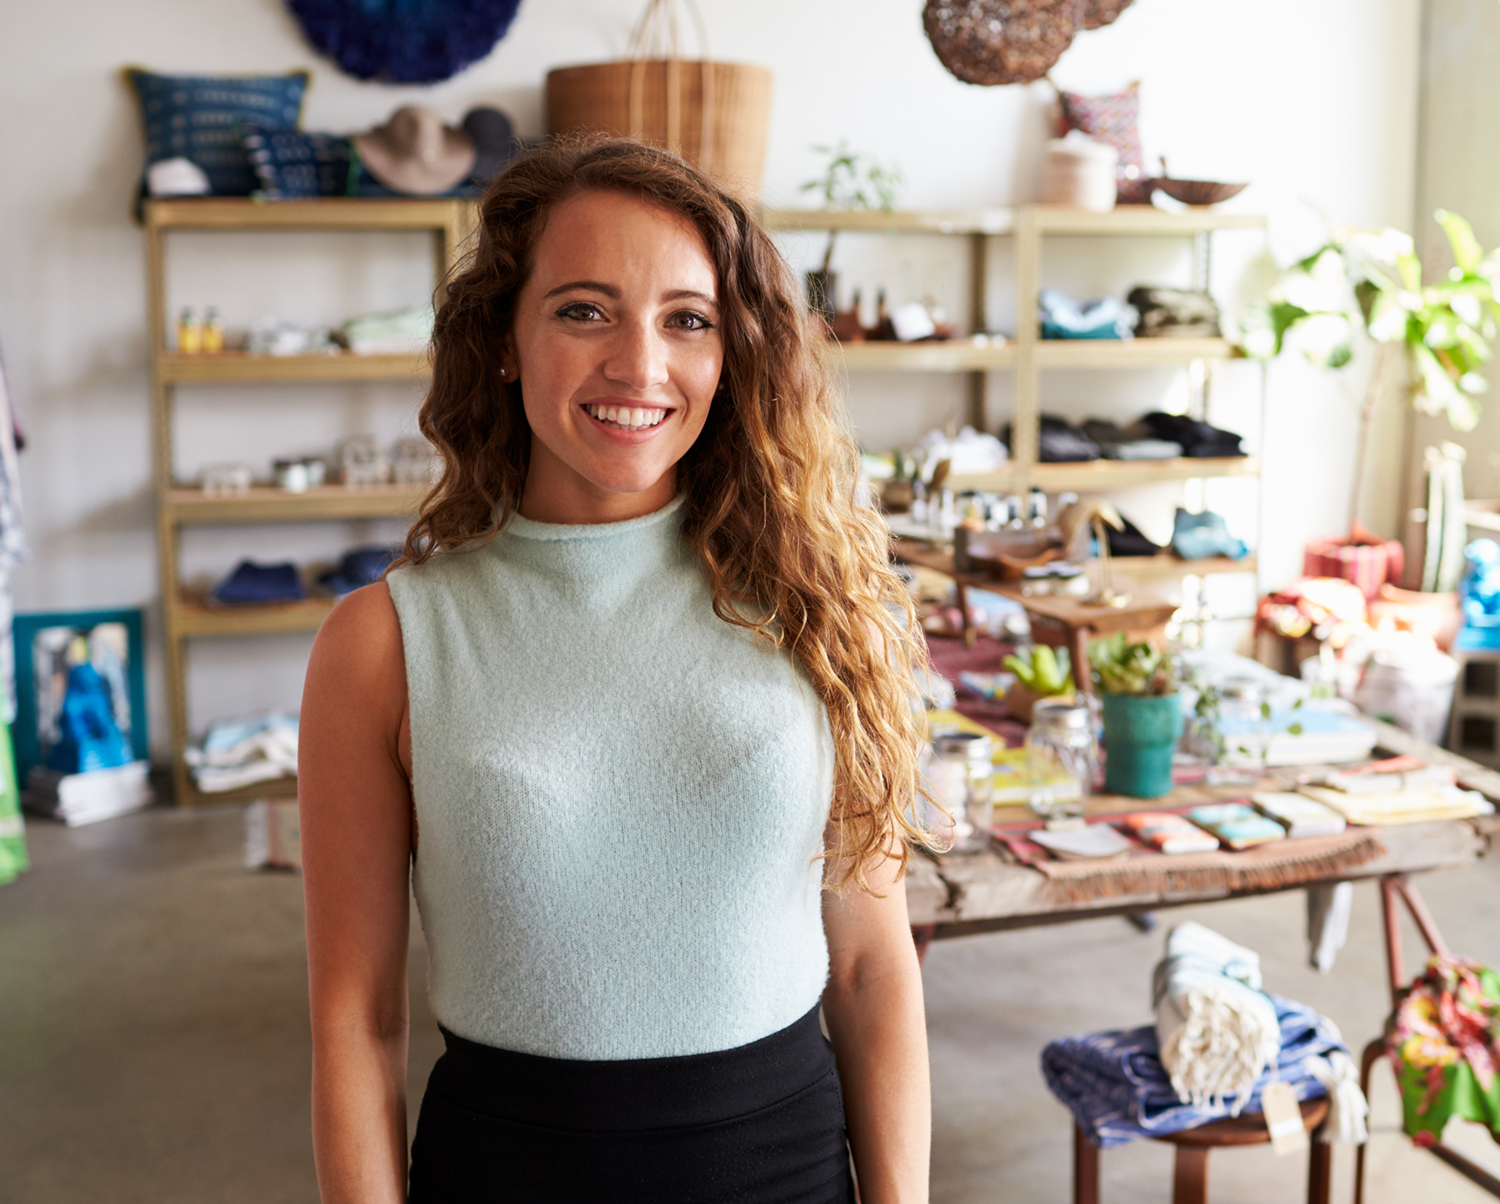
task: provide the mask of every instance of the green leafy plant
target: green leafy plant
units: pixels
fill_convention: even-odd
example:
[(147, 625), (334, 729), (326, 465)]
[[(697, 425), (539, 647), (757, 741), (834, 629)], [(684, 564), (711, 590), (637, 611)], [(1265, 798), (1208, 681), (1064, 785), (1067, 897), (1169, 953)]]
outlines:
[(1174, 658), (1143, 641), (1131, 642), (1124, 631), (1090, 642), (1088, 652), (1094, 682), (1102, 693), (1141, 696), (1161, 696), (1177, 692), (1178, 674)]
[(1045, 645), (1032, 645), (1004, 658), (1004, 666), (1012, 671), (1020, 683), (1039, 697), (1050, 697), (1075, 693), (1076, 688), (1071, 670), (1070, 655), (1067, 649), (1055, 650)]
[[(819, 193), (825, 209), (891, 212), (905, 178), (896, 164), (886, 165), (873, 157), (851, 151), (842, 139), (836, 147), (812, 146), (813, 151), (828, 158), (827, 166), (821, 175), (801, 185), (801, 191)], [(826, 275), (830, 270), (837, 231), (831, 231), (820, 271)]]
[(1373, 345), (1375, 358), (1358, 410), (1359, 422), (1350, 510), (1351, 536), (1355, 533), (1371, 419), (1392, 370), (1400, 371), (1404, 396), (1423, 413), (1445, 413), (1456, 430), (1473, 430), (1481, 413), (1478, 397), (1488, 386), (1479, 369), (1489, 360), (1500, 314), (1500, 251), (1485, 254), (1466, 220), (1441, 209), (1434, 216), (1447, 238), (1455, 265), (1441, 282), (1426, 287), (1411, 236), (1395, 229), (1340, 231), (1325, 245), (1287, 270), (1270, 291), (1268, 308), (1250, 316), (1244, 338), (1246, 353), (1268, 359), (1292, 345), (1319, 367), (1337, 371), (1352, 363), (1361, 345)]
[[(1222, 730), (1221, 708), (1224, 695), (1219, 685), (1210, 679), (1200, 668), (1183, 663), (1180, 669), (1181, 683), (1195, 691), (1197, 695), (1192, 715), (1188, 717), (1186, 728), (1188, 740), (1197, 752), (1208, 754), (1215, 763), (1222, 761), (1229, 748)], [(1294, 719), (1280, 730), (1292, 735), (1302, 735), (1303, 725)], [(1269, 701), (1261, 701), (1258, 710), (1263, 721), (1269, 722), (1273, 713)], [(1252, 751), (1246, 743), (1238, 743), (1232, 751), (1247, 755)], [(1302, 709), (1305, 700), (1298, 698), (1292, 703), (1291, 710), (1295, 713)]]

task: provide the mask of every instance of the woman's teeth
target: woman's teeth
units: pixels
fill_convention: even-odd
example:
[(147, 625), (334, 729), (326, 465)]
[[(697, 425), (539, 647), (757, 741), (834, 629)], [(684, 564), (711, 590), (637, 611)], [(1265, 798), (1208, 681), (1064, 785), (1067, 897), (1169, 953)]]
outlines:
[(602, 405), (589, 405), (584, 408), (593, 417), (602, 422), (630, 430), (648, 429), (660, 423), (666, 417), (668, 410), (664, 408), (645, 408)]

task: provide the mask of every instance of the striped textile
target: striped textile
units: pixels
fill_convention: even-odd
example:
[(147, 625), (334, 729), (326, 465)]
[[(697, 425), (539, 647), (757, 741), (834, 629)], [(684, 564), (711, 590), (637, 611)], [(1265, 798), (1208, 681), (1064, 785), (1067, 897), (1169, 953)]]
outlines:
[[(1113, 1031), (1060, 1039), (1044, 1047), (1040, 1064), (1049, 1089), (1069, 1109), (1094, 1146), (1109, 1148), (1142, 1138), (1170, 1134), (1231, 1116), (1236, 1101), (1233, 1095), (1217, 1106), (1197, 1107), (1180, 1101), (1159, 1058), (1156, 1030), (1150, 1025), (1127, 1031)], [(1300, 1101), (1328, 1094), (1304, 1061), (1347, 1049), (1331, 1024), (1312, 1008), (1271, 994), (1280, 1028), (1281, 1049), (1277, 1065), (1260, 1076), (1242, 1110), (1251, 1114), (1259, 1112), (1261, 1091), (1277, 1077), (1289, 1083)]]

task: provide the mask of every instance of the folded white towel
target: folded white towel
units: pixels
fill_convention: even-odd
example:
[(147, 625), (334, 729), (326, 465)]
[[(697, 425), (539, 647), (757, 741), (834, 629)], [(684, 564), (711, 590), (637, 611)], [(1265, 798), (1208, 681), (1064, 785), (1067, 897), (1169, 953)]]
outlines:
[(1280, 1032), (1274, 1008), (1262, 989), (1258, 955), (1198, 924), (1190, 922), (1178, 926), (1168, 935), (1165, 958), (1155, 969), (1153, 993), (1161, 1061), (1180, 1100), (1202, 1107), (1228, 1103), (1236, 1116), (1261, 1073), (1276, 1060), (1280, 1049)]

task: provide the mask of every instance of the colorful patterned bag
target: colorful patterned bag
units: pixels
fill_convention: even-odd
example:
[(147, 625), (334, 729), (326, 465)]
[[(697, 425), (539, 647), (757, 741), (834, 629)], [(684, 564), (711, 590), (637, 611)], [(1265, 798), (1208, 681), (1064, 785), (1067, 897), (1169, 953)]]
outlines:
[(1439, 955), (1432, 957), (1399, 1006), (1385, 1042), (1401, 1089), (1406, 1133), (1421, 1147), (1440, 1142), (1446, 1122), (1454, 1115), (1486, 1125), (1500, 1138), (1500, 976), (1493, 969), (1461, 959)]

